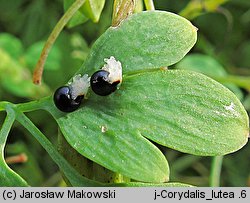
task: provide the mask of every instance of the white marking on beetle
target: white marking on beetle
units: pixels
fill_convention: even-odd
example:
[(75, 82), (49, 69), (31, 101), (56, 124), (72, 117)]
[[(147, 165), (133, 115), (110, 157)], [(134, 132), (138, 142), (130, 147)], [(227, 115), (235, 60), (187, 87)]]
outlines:
[(120, 61), (116, 60), (114, 56), (111, 56), (109, 59), (105, 58), (104, 61), (106, 63), (102, 68), (102, 70), (104, 70), (108, 72), (109, 72), (108, 78), (108, 82), (112, 84), (114, 82), (115, 82), (119, 81), (121, 84), (122, 80), (122, 66)]
[(78, 96), (82, 96), (82, 95), (86, 96), (87, 93), (90, 86), (90, 77), (88, 77), (88, 74), (84, 74), (82, 77), (80, 74), (73, 76), (72, 82), (68, 83), (71, 91), (71, 95), (73, 100), (77, 98)]

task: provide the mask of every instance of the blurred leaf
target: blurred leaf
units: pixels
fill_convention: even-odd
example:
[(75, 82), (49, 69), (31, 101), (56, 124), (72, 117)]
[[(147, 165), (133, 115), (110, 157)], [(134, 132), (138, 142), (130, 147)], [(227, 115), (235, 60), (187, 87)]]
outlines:
[[(96, 181), (90, 180), (80, 175), (60, 154), (56, 149), (54, 146), (38, 128), (33, 124), (31, 120), (24, 115), (20, 110), (14, 107), (15, 109), (16, 116), (16, 120), (31, 133), (48, 153), (53, 160), (58, 166), (63, 173), (68, 179), (69, 180), (71, 185), (76, 187), (85, 186), (101, 186), (101, 183), (100, 183)], [(35, 102), (40, 102), (44, 104), (41, 104), (47, 106), (44, 108), (51, 108), (51, 98), (48, 98), (48, 97), (41, 100)], [(27, 106), (32, 105), (32, 101), (31, 103), (26, 104)], [(21, 105), (19, 105), (19, 109)]]
[(184, 17), (191, 20), (200, 15), (204, 13), (205, 12), (215, 12), (219, 6), (227, 2), (229, 0), (195, 0), (191, 0), (188, 4), (179, 14)]
[(86, 0), (86, 2), (84, 4), (80, 9), (80, 10), (86, 17), (91, 19), (94, 23), (98, 22), (103, 9), (104, 8), (105, 0)]
[(147, 11), (131, 15), (128, 19), (124, 20), (119, 26), (115, 28), (111, 27), (96, 41), (91, 50), (90, 54), (80, 72), (81, 73), (92, 73), (100, 68), (104, 65), (104, 59), (113, 56), (122, 63), (123, 69), (123, 73), (125, 74), (131, 71), (138, 71), (147, 68), (146, 69), (163, 67), (171, 65), (179, 61), (192, 47), (195, 44), (196, 40), (197, 29), (187, 20), (175, 14), (162, 11)]
[(209, 56), (201, 54), (189, 54), (179, 62), (176, 66), (177, 68), (187, 70), (191, 70), (202, 73), (206, 75), (211, 77), (216, 76), (223, 76), (227, 75), (226, 71), (222, 65), (218, 63), (215, 59)]
[(238, 66), (243, 67), (250, 68), (250, 41), (244, 41), (244, 42), (240, 47), (238, 51), (239, 54), (237, 54), (237, 58), (236, 58)]
[[(72, 18), (67, 25), (70, 29), (71, 28), (84, 23), (89, 20), (88, 19), (88, 18), (79, 11), (77, 11), (75, 15)], [(64, 0), (64, 11), (66, 11), (75, 1), (76, 0)]]
[(232, 83), (238, 86), (239, 87), (244, 88), (248, 91), (250, 91), (250, 77), (248, 76), (244, 76), (232, 75), (228, 75), (226, 76), (222, 76), (214, 77), (214, 79), (221, 82), (222, 83), (226, 83), (224, 84), (231, 83)]
[[(179, 69), (190, 70), (202, 73), (210, 77), (214, 78), (218, 78), (223, 77), (228, 75), (226, 71), (222, 65), (213, 58), (209, 56), (201, 54), (189, 54), (175, 66)], [(243, 99), (243, 94), (241, 90), (235, 85), (232, 83), (227, 82), (223, 84), (227, 87), (237, 95), (240, 100)], [(219, 79), (218, 82), (222, 82)]]
[(33, 155), (29, 150), (29, 149), (24, 142), (20, 142), (20, 141), (13, 144), (8, 144), (6, 147), (6, 153), (8, 156), (12, 156), (20, 153), (24, 153), (26, 154), (28, 159), (27, 162), (20, 164), (12, 164), (11, 167), (20, 175), (26, 180), (28, 181), (31, 186), (40, 186), (43, 180), (42, 172), (40, 169), (36, 159)]
[[(39, 42), (35, 43), (27, 49), (27, 50), (24, 57), (27, 65), (32, 70), (33, 70), (39, 58), (43, 48), (44, 44), (44, 42)], [(60, 69), (61, 51), (56, 47), (58, 46), (53, 46), (52, 50), (51, 50), (49, 55), (46, 61), (45, 68), (47, 70), (56, 70)]]
[(32, 83), (31, 74), (29, 70), (25, 68), (20, 65), (16, 61), (12, 60), (10, 56), (2, 50), (0, 48), (0, 61), (1, 59), (0, 68), (0, 83), (3, 87), (6, 90), (15, 95), (20, 97), (37, 98), (47, 95), (49, 92), (47, 85), (37, 86)]
[(242, 23), (243, 22), (245, 24), (246, 24), (250, 23), (250, 9), (248, 10), (242, 15), (240, 19)]
[(213, 56), (215, 49), (215, 48), (211, 42), (207, 39), (205, 37), (202, 33), (199, 33), (199, 38), (198, 36), (197, 43), (195, 45), (195, 49), (202, 53), (207, 54), (205, 55)]
[(5, 186), (3, 187), (23, 186), (28, 186), (25, 180), (24, 180), (16, 173), (11, 169), (9, 168), (4, 159), (4, 149), (9, 132), (12, 125), (15, 120), (15, 113), (10, 109), (7, 110), (8, 113), (6, 118), (0, 130), (0, 185), (1, 187)]
[(245, 99), (244, 98), (243, 104), (246, 110), (249, 111), (250, 109), (250, 95), (248, 94)]
[(250, 1), (242, 0), (232, 0), (229, 2), (235, 6), (238, 5), (246, 7), (250, 7)]
[(87, 57), (90, 49), (89, 48), (87, 43), (84, 39), (80, 34), (74, 33), (76, 34), (71, 35), (71, 44), (74, 49), (71, 54), (73, 58), (80, 59), (81, 61), (81, 62), (86, 60)]
[(193, 186), (188, 184), (176, 182), (162, 183), (158, 184), (150, 183), (134, 182), (128, 182), (130, 183), (126, 183), (114, 184), (114, 186), (119, 187), (193, 187)]
[(20, 59), (19, 58), (23, 53), (23, 49), (21, 41), (17, 38), (10, 34), (6, 33), (2, 33), (1, 35), (0, 33), (0, 49), (2, 49), (6, 52), (12, 57), (16, 59)]
[(1, 0), (0, 14), (1, 24), (1, 28), (7, 32), (13, 33), (20, 38), (22, 42), (25, 46), (33, 43), (44, 38), (53, 27), (61, 14), (62, 13), (61, 8), (61, 2), (60, 0), (48, 1), (37, 1), (24, 0), (20, 1), (10, 1), (6, 2)]

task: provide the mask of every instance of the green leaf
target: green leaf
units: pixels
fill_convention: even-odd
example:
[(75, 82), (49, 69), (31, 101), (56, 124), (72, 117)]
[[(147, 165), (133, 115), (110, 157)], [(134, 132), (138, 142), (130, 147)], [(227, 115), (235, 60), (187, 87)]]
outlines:
[[(79, 11), (78, 10), (75, 14), (70, 20), (67, 25), (70, 29), (71, 28), (84, 23), (89, 20), (88, 19), (86, 16), (85, 16)], [(75, 1), (76, 0), (64, 0), (64, 11), (66, 11)]]
[[(196, 71), (204, 74), (215, 79), (215, 80), (228, 75), (226, 71), (222, 65), (217, 61), (213, 58), (207, 55), (199, 54), (190, 54), (183, 58), (177, 65), (176, 63), (176, 68), (180, 69)], [(234, 84), (229, 82), (225, 82), (223, 83), (223, 81), (218, 80), (216, 81), (220, 82), (236, 94), (239, 99), (242, 100), (243, 98), (243, 94), (241, 90)]]
[(16, 173), (11, 169), (9, 168), (4, 159), (4, 148), (6, 144), (6, 142), (10, 129), (13, 124), (15, 120), (15, 114), (13, 110), (7, 107), (7, 111), (8, 113), (3, 125), (2, 127), (1, 125), (0, 136), (0, 185), (1, 187), (5, 186), (3, 187), (23, 186), (28, 186), (26, 182)]
[(92, 48), (89, 56), (80, 72), (83, 73), (92, 73), (104, 65), (104, 59), (113, 56), (122, 63), (124, 74), (134, 71), (141, 70), (147, 68), (156, 68), (168, 66), (174, 64), (184, 57), (185, 54), (192, 48), (196, 41), (197, 30), (190, 22), (183, 18), (172, 13), (161, 11), (147, 11), (132, 15), (121, 23), (118, 27), (111, 27), (96, 41)]
[[(16, 118), (18, 122), (24, 126), (37, 140), (43, 147), (48, 153), (53, 160), (58, 166), (69, 181), (69, 183), (73, 186), (77, 187), (90, 186), (102, 186), (102, 184), (96, 181), (90, 180), (80, 175), (60, 154), (53, 145), (41, 132), (24, 114), (20, 112), (20, 110), (16, 108), (15, 107), (15, 112), (17, 116)], [(50, 99), (46, 98), (42, 101), (43, 105), (47, 105), (49, 107), (51, 102)], [(25, 104), (26, 107), (32, 106), (33, 102)], [(19, 109), (22, 106), (23, 105), (19, 105)]]
[(43, 96), (49, 93), (49, 89), (46, 85), (38, 86), (40, 87), (37, 86), (32, 83), (31, 72), (26, 68), (21, 66), (18, 62), (14, 60), (4, 51), (0, 48), (0, 61), (1, 59), (0, 68), (0, 83), (4, 88), (4, 89), (13, 94), (20, 97), (24, 97), (35, 98)]
[(86, 1), (80, 9), (80, 10), (84, 15), (85, 16), (88, 18), (89, 18), (94, 22), (98, 22), (102, 11), (104, 7), (105, 1), (106, 0), (86, 0)]
[(38, 159), (30, 151), (31, 146), (26, 145), (25, 143), (21, 141), (18, 141), (12, 144), (8, 144), (5, 149), (7, 156), (14, 156), (18, 154), (24, 153), (28, 158), (28, 161), (24, 163), (20, 164), (14, 164), (12, 165), (12, 169), (15, 171), (26, 180), (28, 181), (30, 186), (38, 186), (42, 184), (43, 180), (43, 173), (38, 163)]
[(190, 70), (202, 73), (210, 77), (223, 76), (227, 75), (227, 73), (223, 66), (219, 63), (213, 58), (207, 55), (199, 54), (189, 54), (179, 62), (176, 66), (179, 69)]
[(2, 33), (1, 35), (0, 33), (0, 48), (4, 50), (6, 52), (12, 57), (16, 59), (17, 59), (22, 55), (23, 51), (23, 49), (21, 41), (17, 38), (11, 35), (6, 33)]
[[(81, 154), (99, 164), (115, 172), (120, 173), (126, 176), (140, 181), (151, 182), (163, 182), (168, 181), (169, 171), (168, 165), (166, 160), (162, 153), (155, 146), (142, 136), (139, 131), (134, 130), (127, 128), (128, 126), (122, 126), (122, 120), (106, 113), (104, 109), (109, 110), (106, 105), (110, 105), (107, 102), (102, 112), (97, 100), (94, 104), (90, 100), (85, 107), (76, 112), (57, 118), (57, 121), (62, 132), (69, 144)], [(88, 119), (83, 118), (82, 115), (88, 115)], [(117, 123), (110, 123), (112, 119)]]
[(180, 13), (180, 15), (190, 20), (195, 18), (201, 15), (205, 12), (213, 12), (217, 11), (218, 7), (223, 4), (227, 2), (229, 0), (216, 0), (218, 1), (210, 0), (201, 0), (203, 1), (197, 0), (191, 0), (187, 5)]
[[(44, 42), (38, 42), (36, 43), (35, 43), (27, 49), (26, 53), (25, 54), (25, 61), (28, 67), (32, 70), (33, 70), (36, 65), (37, 61), (39, 58), (43, 48), (44, 44)], [(45, 67), (46, 70), (56, 70), (60, 69), (60, 65), (61, 55), (60, 49), (56, 46), (53, 46), (52, 50), (51, 50), (46, 62)]]
[(215, 81), (201, 74), (193, 72), (177, 70), (162, 71), (148, 72), (132, 75), (125, 77), (120, 89), (113, 94), (107, 97), (103, 97), (92, 95), (83, 105), (79, 110), (62, 116), (58, 116), (57, 121), (66, 139), (73, 148), (83, 155), (92, 160), (109, 169), (134, 179), (151, 182), (162, 181), (165, 176), (162, 174), (168, 174), (168, 168), (166, 162), (157, 149), (148, 141), (144, 137), (160, 144), (183, 152), (197, 155), (208, 156), (223, 155), (236, 151), (247, 143), (249, 131), (249, 123), (247, 114), (242, 105), (235, 95), (222, 85)]
[[(184, 152), (197, 155), (207, 155), (212, 156), (217, 155), (221, 155), (233, 152), (241, 148), (248, 141), (249, 127), (247, 113), (242, 105), (235, 95), (226, 88), (215, 81), (203, 75), (194, 72), (174, 70), (176, 71), (163, 71), (149, 75), (149, 73), (136, 76), (132, 76), (130, 84), (123, 84), (124, 88), (129, 96), (138, 100), (137, 108), (137, 112), (143, 112), (144, 116), (140, 118), (140, 124), (133, 123), (135, 129), (146, 128), (139, 132), (143, 135), (156, 142), (171, 148)], [(127, 106), (131, 106), (125, 98), (120, 98)], [(127, 115), (127, 117), (137, 118), (135, 114)], [(111, 104), (115, 106), (118, 104)]]

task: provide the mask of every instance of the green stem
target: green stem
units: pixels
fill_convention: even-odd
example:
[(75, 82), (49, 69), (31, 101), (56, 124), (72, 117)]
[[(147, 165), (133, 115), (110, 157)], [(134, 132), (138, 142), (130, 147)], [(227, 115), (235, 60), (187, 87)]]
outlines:
[(0, 152), (2, 156), (3, 159), (3, 153), (4, 147), (6, 143), (7, 138), (11, 128), (15, 120), (15, 113), (12, 108), (11, 108), (7, 106), (6, 107), (7, 115), (0, 131)]
[(12, 107), (10, 103), (9, 105), (6, 105), (5, 107), (7, 114), (7, 115), (0, 131), (0, 167), (1, 165), (0, 172), (0, 186), (28, 186), (28, 185), (25, 180), (16, 173), (11, 169), (9, 167), (6, 163), (4, 159), (4, 148), (6, 144), (7, 138), (9, 134), (11, 128), (16, 118), (15, 112)]
[(213, 187), (219, 187), (220, 185), (220, 176), (222, 165), (223, 160), (223, 156), (215, 156), (214, 158), (213, 156), (212, 162), (210, 178), (210, 186)]
[(59, 35), (62, 30), (69, 21), (73, 16), (79, 9), (84, 3), (87, 0), (76, 0), (66, 12), (58, 22), (56, 26), (54, 28), (46, 42), (43, 49), (38, 62), (35, 68), (33, 76), (33, 83), (38, 84), (40, 84), (41, 83), (42, 75), (45, 63), (49, 53), (55, 41)]
[(6, 110), (6, 106), (11, 103), (9, 102), (3, 101), (1, 102), (0, 103), (0, 111), (5, 111)]
[(17, 121), (25, 127), (37, 140), (47, 152), (53, 160), (59, 167), (70, 182), (72, 186), (102, 186), (102, 184), (95, 181), (90, 180), (82, 176), (73, 168), (71, 166), (61, 155), (54, 147), (53, 145), (37, 127), (30, 121), (28, 117), (27, 117), (17, 109), (16, 108)]
[(220, 82), (221, 83), (232, 83), (240, 87), (247, 89), (249, 92), (250, 90), (250, 77), (248, 76), (243, 76), (229, 75), (225, 75), (227, 76), (222, 76), (214, 77), (212, 78)]
[(52, 103), (51, 97), (46, 97), (44, 98), (43, 98), (39, 100), (32, 101), (30, 102), (17, 104), (16, 107), (17, 107), (19, 111), (24, 112), (28, 112), (41, 109), (46, 109), (53, 104)]
[(154, 4), (153, 0), (144, 0), (145, 6), (146, 6), (146, 10), (155, 10)]

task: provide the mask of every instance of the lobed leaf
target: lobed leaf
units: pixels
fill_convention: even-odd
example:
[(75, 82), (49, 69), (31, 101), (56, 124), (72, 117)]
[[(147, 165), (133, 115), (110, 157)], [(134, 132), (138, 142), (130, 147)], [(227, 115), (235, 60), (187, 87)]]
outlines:
[[(146, 139), (141, 136), (139, 132), (127, 129), (123, 129), (123, 125), (120, 125), (121, 120), (116, 123), (117, 128), (115, 128), (104, 120), (99, 120), (95, 118), (100, 115), (99, 109), (94, 109), (95, 107), (91, 105), (87, 105), (86, 108), (82, 108), (81, 110), (74, 113), (68, 114), (66, 116), (58, 118), (57, 121), (61, 130), (69, 144), (81, 154), (91, 160), (115, 172), (120, 173), (136, 180), (147, 182), (168, 182), (169, 170), (168, 164), (164, 156), (157, 147), (156, 147)], [(79, 115), (85, 115), (89, 115), (88, 119), (79, 119)], [(93, 113), (94, 110), (97, 113)]]
[(68, 114), (60, 114), (56, 111), (51, 111), (57, 119), (58, 124), (68, 143), (82, 155), (113, 171), (117, 172), (134, 179), (146, 182), (161, 182), (166, 181), (169, 173), (167, 162), (163, 155), (147, 138), (162, 145), (187, 153), (205, 156), (211, 156), (227, 154), (236, 151), (246, 144), (248, 139), (249, 127), (247, 114), (240, 102), (235, 95), (222, 85), (211, 79), (201, 74), (189, 71), (173, 70), (170, 71), (160, 70), (153, 72), (148, 72), (140, 73), (124, 77), (124, 81), (119, 90), (107, 97), (102, 97), (92, 94), (79, 110)]
[(177, 62), (192, 48), (196, 41), (197, 33), (197, 29), (187, 20), (175, 14), (163, 11), (146, 11), (132, 15), (125, 20), (117, 27), (110, 27), (95, 43), (92, 48), (89, 56), (80, 72), (81, 73), (88, 73), (90, 74), (104, 65), (104, 59), (113, 56), (123, 64), (123, 73), (125, 74), (134, 71), (142, 70), (146, 68), (157, 68), (171, 65)]
[(241, 90), (235, 84), (228, 82), (223, 82), (217, 79), (221, 77), (227, 77), (228, 75), (225, 69), (220, 63), (210, 56), (201, 54), (189, 54), (178, 63), (177, 62), (176, 67), (179, 69), (190, 70), (202, 73), (208, 76), (213, 78), (219, 82), (223, 84), (237, 95), (237, 96), (241, 101), (243, 98), (243, 94)]

